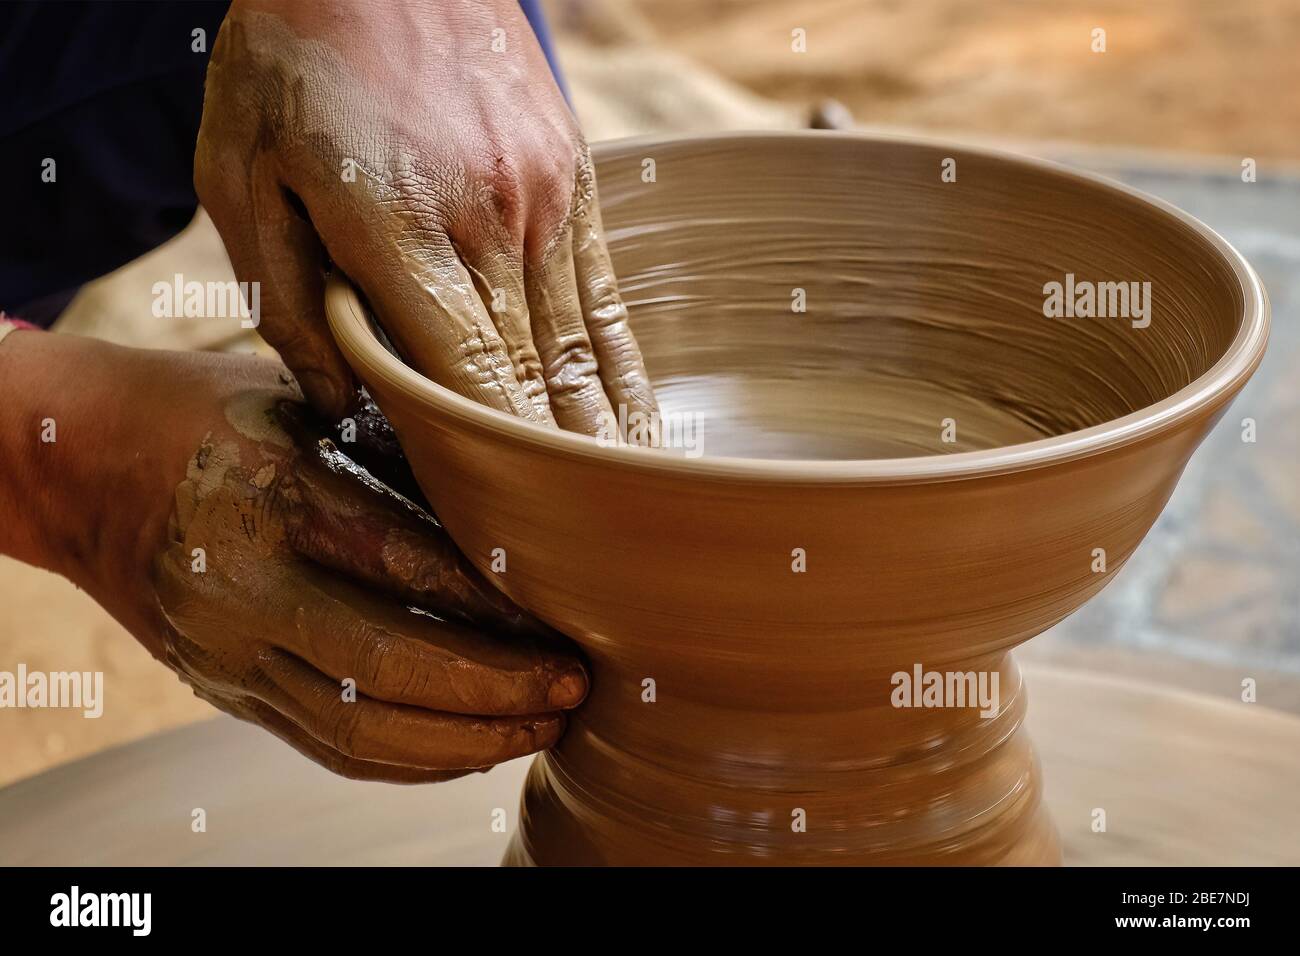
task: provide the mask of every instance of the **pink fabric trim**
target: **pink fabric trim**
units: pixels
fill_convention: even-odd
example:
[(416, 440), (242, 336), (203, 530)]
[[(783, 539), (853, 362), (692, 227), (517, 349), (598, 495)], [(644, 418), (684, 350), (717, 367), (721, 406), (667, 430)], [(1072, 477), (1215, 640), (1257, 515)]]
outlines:
[(9, 316), (2, 310), (0, 310), (0, 322), (5, 322), (13, 326), (18, 329), (37, 330), (41, 330), (41, 327), (17, 318)]

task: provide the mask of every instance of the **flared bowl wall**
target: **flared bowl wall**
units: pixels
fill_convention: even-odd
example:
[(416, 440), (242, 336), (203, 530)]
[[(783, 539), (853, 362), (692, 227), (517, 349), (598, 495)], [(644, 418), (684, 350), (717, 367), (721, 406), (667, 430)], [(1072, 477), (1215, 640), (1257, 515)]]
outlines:
[[(1026, 697), (1008, 650), (1070, 614), (1114, 576), (1158, 517), (1188, 459), (1260, 361), (1267, 335), (1268, 304), (1252, 268), (1210, 229), (1156, 199), (1048, 164), (934, 143), (848, 134), (766, 133), (600, 144), (593, 150), (611, 253), (663, 412), (682, 448), (606, 447), (592, 438), (546, 429), (488, 410), (418, 375), (380, 345), (363, 304), (341, 278), (330, 280), (326, 310), (342, 351), (395, 427), (427, 498), (468, 558), (515, 601), (579, 642), (592, 663), (592, 691), (558, 747), (534, 762), (509, 863), (1058, 863), (1061, 856), (1022, 723)], [(915, 668), (982, 674), (1001, 689), (992, 707), (900, 708), (892, 678)]]

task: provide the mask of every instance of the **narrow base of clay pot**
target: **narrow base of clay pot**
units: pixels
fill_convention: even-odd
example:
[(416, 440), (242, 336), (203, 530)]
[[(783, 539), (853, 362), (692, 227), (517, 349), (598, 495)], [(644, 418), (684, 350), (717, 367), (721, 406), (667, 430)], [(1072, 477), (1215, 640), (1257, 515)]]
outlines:
[[(981, 860), (967, 859), (972, 847), (965, 847), (961, 854), (943, 853), (907, 859), (875, 859), (846, 854), (822, 861), (822, 865), (849, 866), (888, 865), (922, 865), (1060, 866), (1063, 862), (1058, 832), (1045, 808), (1040, 805), (1026, 822), (1020, 842), (1009, 845)], [(579, 859), (577, 854), (596, 849), (589, 846), (584, 848), (572, 847), (573, 857), (568, 854), (554, 859), (536, 860), (527, 847), (528, 841), (522, 830), (516, 830), (501, 861), (501, 866), (520, 867), (582, 865), (597, 865), (591, 858)], [(688, 862), (698, 865), (799, 865), (804, 862), (776, 856), (757, 856), (742, 858), (732, 855), (720, 855), (717, 859), (703, 864), (694, 860)], [(598, 865), (689, 865), (685, 861), (664, 856), (654, 859), (622, 860), (616, 857), (598, 861)]]
[[(1045, 809), (1041, 807), (1032, 814), (1021, 843), (1009, 846), (1001, 856), (983, 861), (983, 865), (1008, 866), (1060, 866), (1062, 862), (1061, 846), (1056, 829)], [(567, 860), (549, 860), (541, 863), (529, 853), (523, 832), (516, 830), (500, 864), (507, 867), (533, 867), (545, 865), (580, 865)], [(883, 861), (855, 858), (840, 858), (825, 861), (824, 865), (848, 866), (883, 865), (975, 865), (966, 859), (940, 858), (920, 858), (904, 861)], [(708, 865), (795, 865), (793, 861), (776, 857), (745, 859), (721, 858)], [(683, 865), (679, 860), (659, 859), (652, 861), (637, 861), (634, 865)], [(602, 865), (629, 865), (616, 861), (604, 861)]]
[[(698, 748), (695, 761), (683, 760), (668, 748), (652, 751), (607, 732), (619, 722), (602, 718), (602, 695), (573, 719), (561, 745), (533, 761), (523, 794), (520, 823), (503, 861), (503, 865), (1061, 865), (1060, 841), (1041, 798), (1040, 767), (1022, 725), (1026, 703), (1015, 664), (1005, 655), (997, 666), (1010, 696), (996, 715), (984, 720), (948, 708), (907, 715), (914, 723), (907, 739), (925, 741), (915, 749), (888, 751), (889, 728), (899, 711), (877, 712), (874, 726), (859, 713), (843, 717), (853, 728), (845, 737), (861, 749), (854, 759), (832, 751), (825, 738), (810, 738), (804, 754), (789, 754), (790, 765), (774, 761), (765, 772), (755, 771), (755, 756), (774, 752), (771, 742), (758, 741), (748, 764), (725, 741), (725, 724), (737, 720), (735, 712), (718, 711), (719, 726), (701, 729), (690, 743)], [(795, 715), (771, 714), (769, 724), (795, 721)], [(824, 747), (825, 763), (816, 763), (817, 746)], [(832, 714), (811, 716), (834, 722)]]

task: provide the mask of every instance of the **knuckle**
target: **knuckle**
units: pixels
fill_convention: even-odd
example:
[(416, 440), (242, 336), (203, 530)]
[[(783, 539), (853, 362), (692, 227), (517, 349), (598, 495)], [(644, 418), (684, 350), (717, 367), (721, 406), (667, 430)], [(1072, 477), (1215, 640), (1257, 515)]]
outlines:
[(575, 398), (582, 395), (592, 399), (601, 386), (596, 375), (596, 365), (593, 359), (580, 359), (558, 367), (548, 375), (546, 381), (549, 398), (553, 401), (566, 398)]
[(324, 713), (324, 724), (327, 729), (328, 741), (334, 749), (349, 757), (359, 757), (358, 750), (362, 736), (362, 713), (359, 704), (347, 704), (338, 700), (329, 702)]
[(596, 362), (591, 341), (585, 334), (573, 334), (562, 336), (557, 343), (557, 349), (551, 363), (550, 374), (552, 378), (563, 375), (574, 376), (584, 376), (594, 374), (596, 370)]
[(415, 681), (416, 671), (411, 660), (397, 649), (397, 638), (387, 631), (363, 623), (356, 635), (354, 666), (358, 681), (370, 688), (377, 694), (398, 697), (408, 695)]
[(591, 296), (592, 300), (589, 317), (589, 322), (599, 330), (624, 331), (629, 318), (626, 307), (613, 281), (598, 280), (592, 283)]
[(553, 249), (568, 238), (575, 217), (589, 199), (590, 192), (586, 184), (589, 178), (583, 171), (585, 167), (581, 156), (575, 156), (571, 143), (550, 149), (532, 165), (528, 179), (528, 222), (525, 232), (525, 251), (531, 263), (544, 262)]
[(522, 222), (527, 192), (524, 180), (507, 153), (495, 154), (484, 176), (486, 187), (485, 202), (495, 219), (512, 231)]
[(473, 381), (480, 390), (491, 391), (503, 388), (503, 383), (514, 376), (514, 365), (501, 347), (498, 339), (489, 339), (487, 332), (479, 329), (460, 340), (456, 348), (453, 366), (457, 373)]

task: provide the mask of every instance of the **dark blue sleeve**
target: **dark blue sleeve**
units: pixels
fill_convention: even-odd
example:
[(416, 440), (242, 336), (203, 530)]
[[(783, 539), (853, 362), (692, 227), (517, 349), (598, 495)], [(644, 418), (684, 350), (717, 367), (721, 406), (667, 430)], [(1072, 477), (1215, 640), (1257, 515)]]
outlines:
[(566, 101), (572, 104), (571, 96), (555, 53), (549, 29), (540, 7), (540, 0), (520, 0), (521, 8), (533, 31), (550, 67), (553, 76)]
[[(192, 185), (193, 153), (201, 115), (207, 52), (193, 52), (192, 30), (204, 29), (209, 51), (228, 4), (224, 1), (186, 3), (17, 3), (0, 5), (0, 178), (4, 194), (0, 244), (0, 309), (41, 324), (51, 323), (82, 283), (115, 269), (173, 236), (190, 221), (198, 203)], [(53, 182), (43, 181), (46, 160), (53, 160)]]
[[(102, 3), (0, 2), (0, 208), (0, 310), (48, 326), (83, 284), (126, 264), (175, 235), (190, 221), (198, 205), (192, 182), (193, 153), (200, 123), (207, 58), (229, 4), (225, 1)], [(536, 0), (522, 0), (522, 7), (562, 88), (553, 48)], [(193, 30), (205, 30), (204, 52), (193, 51)], [(45, 160), (54, 160), (54, 182), (42, 181)]]

